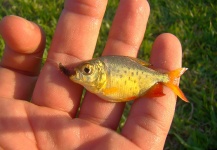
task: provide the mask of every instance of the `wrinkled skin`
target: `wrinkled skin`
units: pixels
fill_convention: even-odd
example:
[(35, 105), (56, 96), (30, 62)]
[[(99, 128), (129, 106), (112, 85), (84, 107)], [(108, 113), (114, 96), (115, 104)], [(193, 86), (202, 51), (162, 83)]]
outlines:
[[(158, 98), (140, 98), (133, 103), (129, 116), (125, 125), (120, 133), (116, 132), (125, 104), (123, 103), (112, 103), (105, 101), (90, 93), (86, 93), (84, 100), (77, 118), (75, 117), (79, 107), (82, 91), (82, 87), (74, 83), (70, 82), (68, 78), (59, 71), (57, 65), (48, 61), (39, 73), (40, 59), (34, 59), (42, 56), (45, 44), (45, 36), (42, 31), (37, 25), (19, 17), (13, 16), (7, 16), (0, 21), (0, 33), (5, 41), (6, 45), (1, 63), (0, 74), (0, 149), (53, 149), (134, 149), (163, 149), (166, 137), (171, 124), (174, 113), (176, 98), (172, 91), (164, 87), (165, 96)], [(107, 0), (97, 1), (88, 1), (66, 0), (64, 9), (61, 15), (53, 38), (48, 57), (57, 63), (61, 62), (66, 65), (75, 65), (81, 61), (92, 58), (101, 23), (106, 7)], [(149, 14), (149, 6), (146, 0), (125, 0), (120, 2), (117, 12), (110, 31), (107, 43), (102, 55), (123, 55), (136, 57), (140, 45), (144, 35)], [(168, 33), (161, 35), (155, 40), (152, 48), (150, 62), (155, 66), (167, 70), (173, 70), (181, 67), (181, 46), (179, 40), (174, 36)], [(31, 102), (27, 101), (31, 98)]]

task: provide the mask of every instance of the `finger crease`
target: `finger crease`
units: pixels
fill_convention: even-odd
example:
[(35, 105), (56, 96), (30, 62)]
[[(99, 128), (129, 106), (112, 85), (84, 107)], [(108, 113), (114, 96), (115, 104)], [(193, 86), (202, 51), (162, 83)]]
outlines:
[(92, 123), (97, 124), (103, 125), (104, 127), (108, 127), (112, 129), (115, 127), (112, 127), (112, 121), (108, 119), (105, 119), (98, 117), (86, 114), (82, 114), (82, 116), (80, 113), (79, 118), (80, 118), (84, 119)]
[[(38, 141), (35, 134), (35, 130), (34, 130), (31, 122), (28, 115), (27, 116), (27, 120), (29, 123), (29, 125), (34, 136), (35, 141), (35, 145), (37, 149), (40, 149), (38, 145)], [(26, 109), (25, 107), (26, 114), (28, 114)]]
[(102, 19), (103, 16), (102, 16), (98, 7), (94, 5), (89, 4), (81, 1), (77, 2), (79, 1), (73, 1), (73, 4), (67, 4), (71, 2), (66, 3), (64, 7), (64, 10), (67, 11), (74, 13), (78, 15), (84, 15), (84, 16), (93, 18), (98, 19)]
[(126, 46), (127, 48), (128, 46), (131, 50), (136, 51), (137, 51), (139, 47), (138, 46), (137, 44), (133, 44), (132, 42), (127, 42), (129, 41), (119, 38), (108, 37), (110, 38), (108, 40), (112, 42), (110, 43), (115, 43), (116, 42)]
[(145, 116), (138, 116), (132, 117), (135, 123), (136, 124), (141, 128), (151, 133), (155, 136), (157, 137), (162, 135), (167, 135), (167, 129), (166, 127), (161, 124), (163, 124), (162, 121), (159, 123), (159, 119), (155, 119), (155, 117), (153, 115), (149, 114), (146, 113)]
[(20, 74), (25, 76), (34, 77), (38, 77), (38, 75), (34, 75), (36, 74), (29, 71), (24, 71), (20, 70), (10, 67), (6, 66), (1, 64), (0, 67), (1, 67), (5, 69), (7, 69)]
[(51, 54), (51, 52), (48, 57), (49, 57), (49, 59), (53, 60), (55, 62), (56, 62), (55, 59), (56, 60), (54, 56), (59, 55), (64, 55), (64, 59), (65, 58), (69, 57), (71, 61), (72, 60), (73, 60), (77, 62), (80, 62), (84, 60), (83, 58), (79, 58), (79, 57), (73, 54), (65, 52), (61, 52), (55, 51), (55, 52)]

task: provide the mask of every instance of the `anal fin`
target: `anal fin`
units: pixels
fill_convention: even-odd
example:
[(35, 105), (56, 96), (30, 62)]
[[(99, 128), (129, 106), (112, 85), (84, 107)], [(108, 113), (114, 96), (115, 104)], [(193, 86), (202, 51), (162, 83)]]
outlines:
[(144, 96), (147, 97), (151, 98), (154, 97), (161, 97), (165, 95), (163, 92), (163, 84), (162, 83), (158, 83), (156, 84), (148, 90)]

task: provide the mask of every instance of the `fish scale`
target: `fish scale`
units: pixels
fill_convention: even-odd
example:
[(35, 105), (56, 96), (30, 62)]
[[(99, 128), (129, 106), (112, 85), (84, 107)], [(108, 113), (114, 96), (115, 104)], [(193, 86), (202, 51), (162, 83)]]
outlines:
[[(74, 71), (70, 70), (71, 68), (64, 67), (61, 63), (59, 66), (60, 70), (72, 80), (72, 81), (82, 85), (89, 91), (97, 95), (103, 99), (112, 102), (122, 102), (132, 100), (142, 96), (147, 96), (151, 97), (162, 96), (164, 95), (162, 85), (164, 85), (170, 88), (177, 95), (184, 101), (189, 102), (177, 85), (177, 80), (188, 68), (179, 68), (173, 71), (166, 73), (164, 73), (154, 69), (150, 64), (142, 60), (135, 58), (124, 56), (104, 56), (102, 57), (96, 58), (83, 62), (74, 69)], [(161, 82), (163, 84), (157, 84)], [(75, 72), (75, 74), (72, 73)]]
[(111, 57), (101, 57), (100, 59), (103, 63), (104, 61), (105, 69), (106, 71), (107, 69), (107, 79), (106, 84), (104, 88), (107, 89), (113, 89), (114, 87), (118, 90), (115, 92), (109, 92), (109, 91), (103, 95), (107, 94), (106, 96), (113, 100), (113, 101), (117, 99), (117, 98), (123, 100), (131, 100), (145, 94), (146, 91), (151, 87), (158, 82), (163, 82), (168, 81), (168, 76), (165, 74), (161, 74), (155, 71), (150, 69), (143, 66), (137, 62), (127, 57), (124, 58), (126, 59), (118, 59), (120, 58), (113, 56), (109, 56)]

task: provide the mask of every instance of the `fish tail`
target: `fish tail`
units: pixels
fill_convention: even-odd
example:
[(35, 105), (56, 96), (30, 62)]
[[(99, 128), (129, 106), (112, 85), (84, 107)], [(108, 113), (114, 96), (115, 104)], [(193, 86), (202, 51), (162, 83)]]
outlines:
[(184, 101), (187, 102), (189, 102), (185, 95), (184, 94), (178, 86), (179, 77), (188, 69), (186, 68), (180, 68), (175, 70), (174, 70), (168, 73), (169, 79), (169, 81), (165, 83), (163, 83), (164, 85), (168, 87), (178, 96)]

